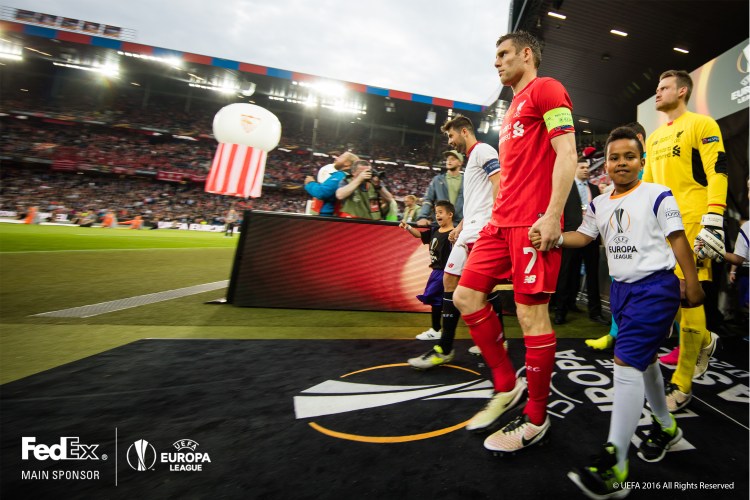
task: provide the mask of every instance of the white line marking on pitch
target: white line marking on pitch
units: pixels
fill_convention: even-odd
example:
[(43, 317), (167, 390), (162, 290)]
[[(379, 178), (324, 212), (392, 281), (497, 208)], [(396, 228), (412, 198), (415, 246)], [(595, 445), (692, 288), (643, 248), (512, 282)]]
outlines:
[(38, 317), (55, 317), (78, 318), (85, 318), (164, 301), (219, 289), (226, 287), (228, 284), (228, 280), (223, 280), (199, 285), (132, 297), (72, 308), (36, 314), (31, 316)]
[(201, 249), (199, 250), (212, 249), (226, 249), (232, 247), (186, 247), (184, 248), (132, 248), (102, 249), (82, 249), (60, 250), (40, 250), (18, 251), (2, 251), (0, 254), (6, 255), (7, 254), (23, 254), (46, 253), (64, 253), (87, 252), (118, 252), (158, 250), (158, 251), (167, 250), (194, 250)]

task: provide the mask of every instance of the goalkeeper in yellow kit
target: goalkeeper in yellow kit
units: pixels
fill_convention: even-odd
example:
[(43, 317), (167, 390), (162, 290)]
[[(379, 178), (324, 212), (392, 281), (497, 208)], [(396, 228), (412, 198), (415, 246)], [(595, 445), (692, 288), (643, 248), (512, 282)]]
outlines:
[[(725, 151), (719, 126), (711, 117), (687, 111), (687, 105), (693, 85), (690, 75), (685, 71), (670, 70), (661, 74), (656, 93), (656, 109), (666, 114), (669, 122), (661, 126), (648, 137), (646, 161), (643, 180), (664, 185), (670, 188), (680, 208), (688, 240), (694, 243), (699, 281), (711, 281), (711, 260), (722, 261), (725, 253), (724, 244), (723, 215), (726, 207), (727, 181), (727, 165)], [(670, 383), (665, 387), (669, 411), (674, 412), (684, 408), (692, 398), (692, 379), (703, 375), (707, 369), (709, 360), (716, 347), (717, 334), (707, 331), (704, 307), (682, 308), (680, 322), (680, 350), (678, 363)], [(680, 279), (685, 279), (679, 266), (674, 270)]]

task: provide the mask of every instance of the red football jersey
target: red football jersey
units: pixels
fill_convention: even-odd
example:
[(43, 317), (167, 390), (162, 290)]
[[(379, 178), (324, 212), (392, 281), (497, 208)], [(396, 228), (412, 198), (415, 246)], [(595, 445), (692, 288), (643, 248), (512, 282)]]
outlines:
[[(550, 142), (553, 138), (566, 133), (574, 133), (572, 118), (572, 103), (565, 89), (559, 81), (547, 77), (540, 77), (533, 80), (514, 97), (504, 118), (499, 137), (499, 159), (501, 167), (500, 191), (493, 207), (491, 224), (501, 227), (531, 226), (547, 209), (552, 191), (552, 175), (556, 154)], [(565, 108), (562, 112), (554, 111)]]

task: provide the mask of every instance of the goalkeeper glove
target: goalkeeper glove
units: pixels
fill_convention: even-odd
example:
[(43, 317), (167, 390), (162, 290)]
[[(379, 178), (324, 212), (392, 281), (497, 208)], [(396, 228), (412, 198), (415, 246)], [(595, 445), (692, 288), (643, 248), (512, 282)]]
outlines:
[(719, 262), (723, 262), (725, 257), (724, 231), (723, 228), (723, 216), (713, 213), (708, 213), (702, 216), (701, 223), (702, 227), (694, 242), (694, 251), (699, 259), (711, 259)]

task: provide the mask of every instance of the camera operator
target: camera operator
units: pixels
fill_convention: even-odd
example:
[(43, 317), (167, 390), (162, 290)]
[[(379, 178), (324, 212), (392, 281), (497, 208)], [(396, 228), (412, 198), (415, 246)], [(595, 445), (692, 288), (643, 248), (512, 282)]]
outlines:
[[(379, 201), (382, 219), (390, 221), (398, 221), (398, 214), (399, 208), (396, 200), (392, 195), (390, 201), (382, 197), (380, 197)], [(379, 194), (380, 191), (380, 183), (386, 178), (386, 170), (380, 171), (373, 171), (373, 175), (371, 181)]]
[[(317, 174), (317, 179), (311, 175), (307, 175), (304, 182), (305, 189), (313, 198), (310, 205), (310, 214), (324, 216), (336, 216), (337, 206), (335, 195), (335, 191), (338, 187), (339, 183), (343, 177), (343, 171), (350, 169), (354, 161), (360, 158), (356, 155), (347, 151), (338, 156), (333, 163), (320, 168)], [(335, 180), (331, 179), (329, 183), (330, 177), (335, 177)]]
[(373, 172), (370, 163), (364, 160), (358, 160), (352, 163), (351, 170), (340, 183), (335, 196), (341, 203), (340, 217), (349, 218), (362, 218), (374, 220), (382, 220), (380, 201), (385, 200), (389, 205), (394, 198), (381, 182), (382, 172), (378, 172), (379, 176), (373, 177)]

